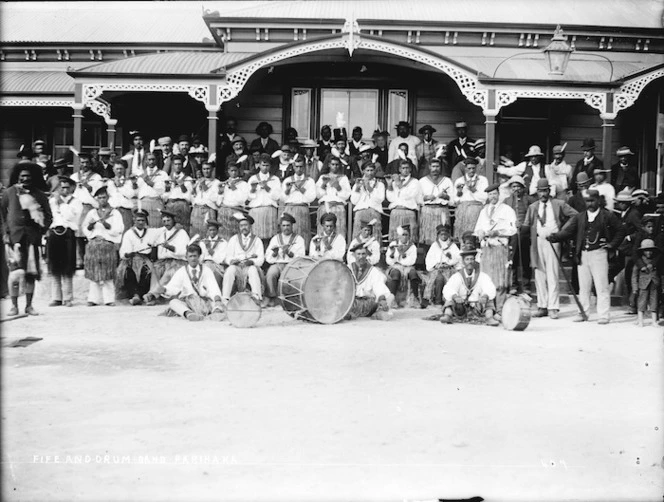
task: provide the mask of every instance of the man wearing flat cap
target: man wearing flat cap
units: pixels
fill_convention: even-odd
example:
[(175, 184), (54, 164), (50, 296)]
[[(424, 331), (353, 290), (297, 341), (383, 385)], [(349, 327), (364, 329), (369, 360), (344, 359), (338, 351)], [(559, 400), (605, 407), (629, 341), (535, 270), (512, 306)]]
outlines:
[(151, 258), (152, 246), (157, 235), (157, 229), (149, 229), (148, 224), (148, 212), (143, 210), (135, 210), (133, 214), (133, 225), (123, 234), (119, 251), (120, 260), (116, 275), (116, 289), (125, 291), (130, 300), (130, 305), (139, 305), (142, 301), (143, 296), (149, 291), (153, 265)]
[(368, 259), (368, 249), (360, 243), (356, 243), (349, 251), (354, 257), (353, 262), (348, 265), (353, 275), (356, 285), (355, 299), (349, 313), (346, 317), (347, 320), (363, 317), (371, 317), (375, 314), (378, 319), (390, 319), (389, 305), (393, 300), (393, 296), (385, 283), (385, 277), (382, 272), (370, 263)]
[[(421, 141), (418, 137), (411, 134), (411, 127), (409, 123), (405, 121), (401, 121), (396, 125), (397, 133), (397, 137), (390, 143), (388, 151), (388, 163), (399, 158), (398, 150), (400, 145), (405, 142), (408, 146), (408, 158), (410, 159), (414, 166), (418, 166), (417, 153)], [(383, 166), (384, 169), (387, 166)]]
[[(571, 218), (561, 230), (546, 237), (550, 242), (561, 242), (567, 239), (575, 238), (575, 260), (578, 264), (579, 288), (579, 299), (585, 314), (589, 316), (591, 290), (594, 284), (597, 296), (597, 310), (599, 318), (598, 324), (608, 324), (610, 320), (609, 257), (609, 253), (616, 249), (622, 241), (624, 236), (624, 230), (618, 218), (613, 212), (601, 207), (600, 202), (600, 193), (596, 190), (590, 189), (585, 193), (587, 209)], [(582, 323), (585, 319), (580, 312), (573, 320)]]
[(226, 263), (228, 267), (224, 274), (222, 288), (222, 303), (227, 304), (233, 292), (235, 286), (239, 292), (244, 290), (248, 284), (251, 294), (255, 302), (260, 305), (263, 297), (263, 273), (261, 268), (265, 260), (264, 247), (262, 241), (252, 232), (253, 218), (241, 212), (237, 212), (233, 216), (239, 223), (239, 232), (230, 238), (226, 250)]
[(296, 258), (306, 255), (305, 242), (303, 238), (293, 232), (293, 228), (296, 222), (295, 218), (290, 214), (285, 211), (280, 218), (280, 232), (273, 236), (268, 245), (265, 255), (265, 261), (270, 264), (269, 268), (266, 275), (266, 293), (263, 306), (273, 306), (277, 304), (278, 290), (278, 284), (281, 274), (287, 265)]
[(417, 150), (418, 166), (421, 168), (428, 165), (431, 160), (436, 157), (436, 153), (440, 143), (432, 137), (436, 130), (433, 126), (427, 124), (420, 128), (418, 132), (422, 137), (421, 143)]
[(250, 145), (250, 149), (256, 147), (261, 149), (265, 153), (271, 155), (280, 148), (279, 143), (269, 136), (274, 133), (272, 125), (264, 121), (258, 124), (255, 131), (258, 137), (253, 140)]
[(629, 188), (632, 190), (640, 188), (640, 181), (637, 167), (633, 164), (634, 154), (629, 147), (623, 146), (616, 151), (619, 161), (611, 167), (611, 182), (617, 194), (625, 188)]
[(603, 169), (603, 164), (602, 160), (595, 156), (596, 145), (594, 139), (590, 138), (585, 138), (581, 146), (581, 149), (584, 157), (577, 162), (572, 175), (570, 187), (575, 193), (577, 189), (576, 184), (576, 177), (581, 172), (585, 172), (592, 180), (596, 168)]
[(455, 123), (455, 130), (457, 137), (447, 145), (447, 162), (451, 169), (452, 168), (462, 161), (472, 156), (473, 156), (472, 147), (473, 140), (467, 136), (468, 126), (465, 121), (459, 121)]

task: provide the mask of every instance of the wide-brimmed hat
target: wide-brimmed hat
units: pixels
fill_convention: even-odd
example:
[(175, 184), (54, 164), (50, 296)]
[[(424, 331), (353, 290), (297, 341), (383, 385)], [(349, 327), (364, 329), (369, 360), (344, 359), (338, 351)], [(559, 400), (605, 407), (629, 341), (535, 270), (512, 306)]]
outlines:
[(113, 151), (110, 148), (106, 147), (101, 147), (98, 151), (98, 155), (101, 156), (108, 156), (112, 155)]
[(476, 247), (472, 246), (463, 246), (461, 250), (460, 251), (460, 255), (463, 256), (469, 255), (473, 255), (473, 256), (477, 254), (479, 250)]
[(623, 156), (634, 155), (634, 154), (629, 147), (625, 146), (622, 146), (624, 147), (620, 147), (616, 152), (616, 155), (620, 157), (621, 156)]
[(596, 147), (594, 139), (590, 138), (585, 138), (583, 141), (581, 148), (583, 151), (590, 150), (594, 150)]
[(629, 188), (626, 188), (622, 190), (614, 197), (614, 201), (619, 202), (621, 202), (630, 203), (634, 201), (634, 198)]
[(543, 156), (543, 154), (540, 147), (536, 145), (532, 145), (529, 149), (528, 153), (524, 156), (527, 158), (537, 156)]
[(432, 126), (428, 124), (423, 126), (418, 130), (419, 134), (425, 134), (426, 131), (430, 131), (432, 134), (436, 132), (436, 129)]
[(190, 149), (188, 153), (192, 155), (205, 155), (208, 153), (207, 148), (202, 145), (198, 146)]
[(608, 169), (603, 169), (602, 167), (598, 166), (593, 169), (593, 174), (602, 173), (600, 174), (605, 174), (610, 172), (612, 170)]
[(639, 253), (647, 250), (652, 250), (659, 251), (654, 242), (652, 239), (644, 239), (638, 249)]
[(513, 185), (511, 184), (517, 183), (521, 185), (525, 188), (526, 187), (526, 183), (522, 176), (517, 175), (513, 175), (508, 181), (508, 185)]
[(300, 146), (303, 148), (316, 148), (319, 146), (318, 145), (314, 140), (310, 139), (305, 139), (301, 144)]
[(468, 128), (468, 124), (464, 121), (457, 121), (459, 122), (455, 122), (455, 129), (466, 128)]

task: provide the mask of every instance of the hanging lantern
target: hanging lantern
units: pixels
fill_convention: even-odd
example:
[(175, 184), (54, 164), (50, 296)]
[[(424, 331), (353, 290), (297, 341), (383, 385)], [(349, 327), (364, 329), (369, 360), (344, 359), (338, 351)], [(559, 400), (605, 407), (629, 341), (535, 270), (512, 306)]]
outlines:
[(567, 36), (564, 35), (560, 25), (558, 25), (553, 35), (551, 43), (544, 49), (549, 65), (549, 74), (554, 75), (563, 75), (565, 72), (569, 61), (570, 55), (573, 50), (567, 42)]

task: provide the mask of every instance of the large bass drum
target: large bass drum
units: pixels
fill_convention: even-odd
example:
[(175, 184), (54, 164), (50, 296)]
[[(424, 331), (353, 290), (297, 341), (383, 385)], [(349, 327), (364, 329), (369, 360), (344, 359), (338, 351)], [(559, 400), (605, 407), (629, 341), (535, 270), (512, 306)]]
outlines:
[(341, 321), (349, 312), (353, 304), (355, 296), (355, 281), (349, 268), (343, 263), (337, 260), (327, 259), (318, 261), (308, 257), (298, 257), (289, 263), (283, 270), (279, 280), (279, 296), (282, 307), (290, 315), (295, 318), (325, 324), (331, 324)]
[(530, 305), (526, 300), (520, 297), (513, 296), (506, 299), (501, 314), (503, 327), (508, 330), (519, 331), (525, 330), (531, 320)]

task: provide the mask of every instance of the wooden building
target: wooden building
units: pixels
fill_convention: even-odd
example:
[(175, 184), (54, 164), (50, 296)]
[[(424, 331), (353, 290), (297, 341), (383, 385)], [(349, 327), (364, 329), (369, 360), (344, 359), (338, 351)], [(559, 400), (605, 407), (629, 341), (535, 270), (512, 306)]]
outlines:
[[(119, 154), (129, 149), (129, 130), (139, 129), (149, 138), (195, 132), (215, 152), (224, 118), (233, 116), (239, 123), (239, 133), (251, 141), (258, 121), (270, 121), (278, 142), (287, 127), (296, 127), (300, 138), (317, 138), (321, 125), (333, 123), (338, 112), (343, 112), (349, 129), (360, 124), (367, 139), (377, 127), (392, 132), (400, 119), (412, 122), (414, 132), (426, 123), (435, 126), (439, 142), (454, 139), (454, 121), (466, 120), (472, 138), (486, 138), (488, 162), (510, 149), (517, 158), (535, 143), (550, 156), (552, 146), (566, 141), (569, 163), (580, 158), (583, 138), (594, 138), (606, 165), (614, 163), (616, 149), (625, 144), (635, 151), (643, 186), (655, 193), (661, 191), (664, 165), (664, 61), (663, 0), (505, 1), (471, 0), (380, 1), (312, 0), (304, 1), (118, 2), (12, 2), (0, 5), (0, 47), (1, 179), (5, 184), (20, 145), (44, 139), (53, 158), (65, 155), (69, 147), (92, 149), (111, 145)], [(561, 50), (550, 44), (558, 26), (562, 27)]]

